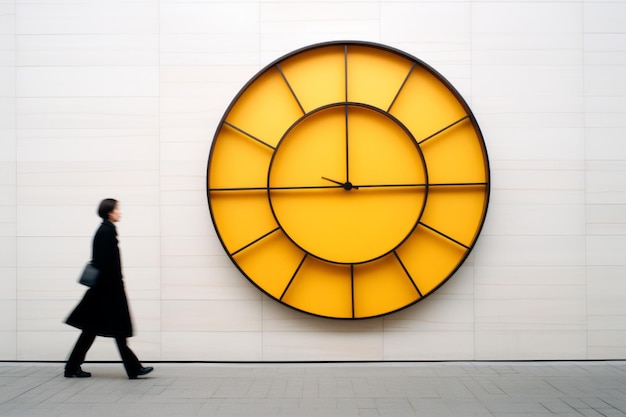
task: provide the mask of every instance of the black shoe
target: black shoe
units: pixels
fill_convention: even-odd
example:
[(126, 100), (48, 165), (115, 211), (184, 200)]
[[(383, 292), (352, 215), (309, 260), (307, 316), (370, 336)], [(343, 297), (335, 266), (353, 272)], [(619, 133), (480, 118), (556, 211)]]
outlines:
[(154, 370), (154, 368), (152, 367), (143, 367), (138, 370), (137, 374), (133, 375), (134, 376), (129, 376), (129, 379), (137, 379), (139, 376), (143, 376), (148, 374)]
[(71, 371), (65, 370), (64, 375), (67, 378), (86, 378), (91, 377), (91, 373), (83, 371), (83, 370), (79, 368), (79, 369), (75, 371)]

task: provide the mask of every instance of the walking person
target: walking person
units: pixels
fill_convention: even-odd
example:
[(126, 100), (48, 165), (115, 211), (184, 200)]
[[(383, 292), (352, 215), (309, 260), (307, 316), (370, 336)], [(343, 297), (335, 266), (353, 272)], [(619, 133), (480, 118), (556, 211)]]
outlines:
[(65, 366), (64, 376), (70, 378), (83, 378), (90, 377), (91, 373), (82, 370), (81, 365), (84, 361), (87, 353), (94, 341), (96, 336), (115, 338), (127, 375), (131, 380), (151, 372), (153, 368), (143, 366), (127, 344), (127, 338), (133, 336), (133, 331), (129, 309), (123, 281), (121, 262), (115, 223), (121, 219), (121, 212), (118, 201), (113, 199), (105, 199), (99, 204), (98, 215), (104, 220), (93, 237), (92, 256), (93, 265), (100, 271), (97, 284), (87, 290), (83, 298), (66, 320), (67, 324), (82, 330)]

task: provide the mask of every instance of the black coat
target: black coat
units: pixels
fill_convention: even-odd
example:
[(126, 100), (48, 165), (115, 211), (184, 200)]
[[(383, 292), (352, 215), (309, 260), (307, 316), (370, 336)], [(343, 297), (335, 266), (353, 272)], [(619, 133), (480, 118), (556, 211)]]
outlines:
[(86, 292), (83, 298), (67, 319), (66, 323), (77, 328), (93, 332), (100, 336), (111, 337), (131, 337), (133, 332), (129, 309), (123, 281), (120, 254), (115, 225), (109, 221), (104, 221), (100, 226), (93, 239), (93, 264), (100, 272), (98, 282)]

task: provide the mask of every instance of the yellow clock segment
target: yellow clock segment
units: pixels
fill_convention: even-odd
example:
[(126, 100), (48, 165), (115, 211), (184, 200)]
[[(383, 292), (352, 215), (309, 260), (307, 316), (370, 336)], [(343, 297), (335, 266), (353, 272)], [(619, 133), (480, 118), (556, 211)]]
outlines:
[(388, 46), (368, 42), (346, 41), (321, 43), (296, 50), (265, 67), (244, 86), (227, 109), (215, 132), (207, 166), (207, 197), (216, 233), (229, 257), (246, 278), (272, 298), (295, 309), (318, 316), (343, 319), (364, 319), (394, 312), (422, 300), (446, 282), (464, 262), (476, 242), (486, 216), (490, 187), (488, 155), (477, 121), (463, 98), (444, 77), (420, 60)]

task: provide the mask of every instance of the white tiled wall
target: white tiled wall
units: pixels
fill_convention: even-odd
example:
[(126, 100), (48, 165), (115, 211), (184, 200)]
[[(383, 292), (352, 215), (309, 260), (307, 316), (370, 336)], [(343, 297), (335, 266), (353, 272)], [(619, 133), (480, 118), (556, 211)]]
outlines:
[(17, 197), (16, 119), (16, 22), (15, 3), (0, 2), (0, 357), (14, 360), (17, 356), (17, 265), (16, 261), (17, 253)]
[[(0, 0), (0, 360), (64, 360), (79, 332), (62, 322), (84, 291), (74, 280), (89, 255), (91, 236), (99, 222), (94, 209), (100, 199), (111, 196), (121, 201), (124, 218), (119, 227), (126, 281), (137, 333), (130, 343), (143, 360), (237, 361), (595, 359), (626, 358), (626, 26), (626, 1), (484, 1), (472, 0), (428, 1), (146, 0), (122, 1)], [(435, 295), (414, 306), (387, 317), (355, 322), (322, 319), (298, 313), (267, 298), (242, 277), (223, 252), (212, 227), (205, 194), (205, 170), (211, 140), (223, 112), (244, 83), (268, 63), (293, 50), (315, 43), (343, 38), (384, 43), (419, 57), (443, 73), (469, 101), (486, 137), (492, 171), (492, 198), (484, 231), (467, 263)], [(117, 360), (118, 355), (113, 342), (99, 338), (87, 359)]]
[(626, 135), (626, 32), (622, 23), (626, 13), (626, 3), (593, 2), (585, 5), (585, 127), (586, 149), (585, 156), (586, 218), (587, 335), (587, 354), (589, 358), (623, 358), (626, 341), (626, 305), (623, 301), (626, 272), (626, 258), (623, 250), (626, 246), (626, 151), (623, 141)]

